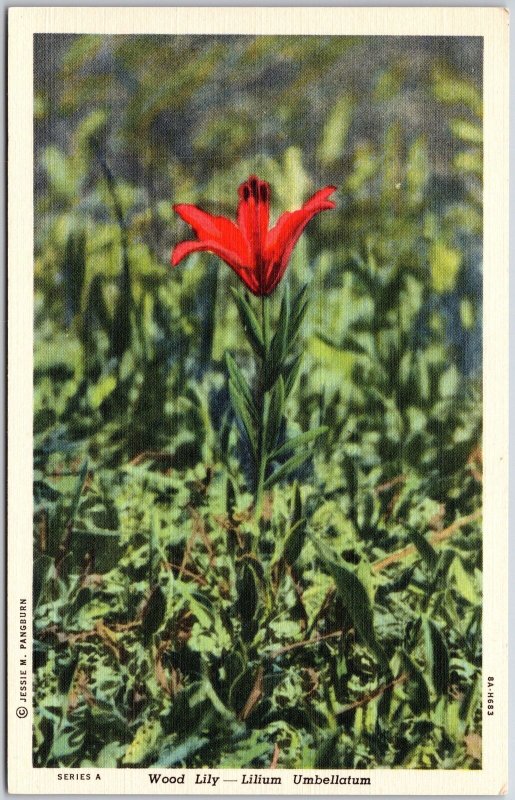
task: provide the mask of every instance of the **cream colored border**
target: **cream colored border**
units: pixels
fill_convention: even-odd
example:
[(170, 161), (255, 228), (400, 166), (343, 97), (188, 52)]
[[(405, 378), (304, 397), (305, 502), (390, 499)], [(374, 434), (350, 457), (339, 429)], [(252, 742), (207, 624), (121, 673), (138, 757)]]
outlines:
[[(351, 773), (355, 777), (371, 777), (371, 786), (295, 786), (291, 770), (273, 770), (273, 775), (282, 779), (281, 786), (243, 786), (240, 781), (243, 770), (209, 770), (220, 778), (216, 787), (207, 791), (219, 794), (497, 794), (507, 792), (507, 662), (508, 330), (508, 12), (500, 8), (47, 8), (12, 8), (9, 13), (8, 68), (9, 72), (8, 103), (9, 127), (8, 158), (9, 202), (8, 214), (9, 268), (8, 293), (8, 587), (8, 789), (14, 793), (111, 794), (200, 794), (203, 787), (195, 784), (196, 770), (161, 771), (165, 774), (185, 774), (185, 785), (149, 785), (149, 770), (82, 770), (74, 772), (90, 773), (90, 780), (58, 780), (58, 774), (72, 771), (31, 768), (31, 702), (27, 701), (28, 717), (18, 719), (16, 709), (22, 705), (18, 693), (19, 658), (18, 614), (20, 597), (27, 600), (28, 620), (31, 616), (32, 509), (32, 266), (33, 260), (32, 37), (35, 32), (148, 33), (202, 33), (380, 35), (475, 35), (484, 37), (485, 158), (484, 313), (484, 459), (484, 697), (487, 676), (495, 676), (495, 715), (487, 716), (484, 707), (483, 770), (470, 772), (383, 770)], [(27, 675), (31, 676), (30, 633), (27, 650)]]

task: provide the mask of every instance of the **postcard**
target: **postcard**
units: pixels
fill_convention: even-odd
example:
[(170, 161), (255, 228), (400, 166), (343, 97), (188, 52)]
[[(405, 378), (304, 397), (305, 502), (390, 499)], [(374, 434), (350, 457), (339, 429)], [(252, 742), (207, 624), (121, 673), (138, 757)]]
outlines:
[(9, 10), (8, 521), (8, 767), (10, 792), (25, 794), (310, 794), (329, 795), (502, 794), (507, 792), (508, 16), (503, 8), (38, 8)]

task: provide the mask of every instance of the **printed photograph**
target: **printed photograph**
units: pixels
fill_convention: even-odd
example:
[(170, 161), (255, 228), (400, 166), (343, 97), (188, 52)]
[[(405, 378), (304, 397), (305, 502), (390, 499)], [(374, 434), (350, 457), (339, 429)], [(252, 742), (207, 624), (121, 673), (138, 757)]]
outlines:
[(312, 782), (317, 770), (480, 770), (482, 766), (482, 458), (483, 39), (469, 36), (101, 35), (39, 33), (34, 36), (34, 257), (33, 760), (34, 768), (158, 768), (156, 783), (179, 769), (246, 768), (245, 783), (273, 784), (273, 769), (293, 770), (296, 783)]

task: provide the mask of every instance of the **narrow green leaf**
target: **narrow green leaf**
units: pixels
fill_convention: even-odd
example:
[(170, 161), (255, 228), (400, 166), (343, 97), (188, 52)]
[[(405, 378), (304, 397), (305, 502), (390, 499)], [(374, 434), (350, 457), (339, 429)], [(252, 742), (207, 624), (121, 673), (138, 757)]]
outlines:
[(207, 670), (204, 670), (204, 690), (207, 698), (211, 703), (214, 709), (220, 717), (232, 722), (234, 718), (233, 712), (229, 710), (219, 697), (212, 684), (208, 674)]
[(166, 610), (166, 599), (160, 586), (155, 586), (145, 606), (142, 617), (141, 624), (141, 630), (143, 635), (144, 641), (148, 642), (152, 634), (158, 630), (163, 622)]
[(65, 251), (62, 268), (65, 278), (64, 283), (66, 294), (66, 317), (68, 326), (75, 316), (80, 310), (82, 293), (84, 282), (86, 267), (86, 235), (84, 231), (77, 232), (72, 231), (67, 240), (65, 246)]
[(267, 460), (267, 449), (266, 445), (267, 437), (267, 427), (270, 416), (271, 396), (271, 392), (265, 392), (263, 396), (262, 417), (262, 429), (261, 434), (263, 438), (260, 441), (260, 445), (262, 441), (261, 452), (261, 456)]
[(284, 411), (284, 403), (285, 397), (284, 382), (281, 375), (276, 382), (270, 394), (270, 402), (267, 413), (266, 419), (264, 420), (265, 428), (264, 438), (266, 451), (268, 454), (275, 447), (277, 440)]
[[(132, 311), (134, 306), (134, 302), (131, 291), (131, 276), (128, 252), (126, 244), (125, 237), (122, 232), (122, 267), (118, 281), (118, 298), (113, 315), (110, 333), (110, 351), (112, 355), (119, 359), (131, 345), (132, 335)], [(136, 311), (136, 319), (141, 321), (142, 315), (141, 310)]]
[(236, 303), (240, 318), (246, 334), (252, 347), (259, 356), (263, 358), (264, 352), (264, 344), (261, 329), (257, 319), (250, 305), (242, 295), (234, 287), (230, 287)]
[(469, 603), (474, 606), (480, 605), (481, 599), (475, 586), (473, 575), (467, 572), (464, 567), (462, 561), (458, 555), (452, 561), (448, 574), (449, 579), (453, 580), (457, 592)]
[(288, 334), (288, 337), (291, 343), (293, 343), (298, 333), (307, 309), (308, 303), (308, 298), (306, 297), (308, 286), (306, 283), (301, 289), (291, 304), (290, 323)]
[(304, 445), (308, 444), (321, 435), (326, 433), (328, 430), (328, 426), (321, 426), (298, 435), (287, 441), (271, 454), (271, 458), (277, 458), (289, 452), (291, 452)]
[(112, 538), (119, 541), (120, 535), (118, 531), (116, 531), (98, 528), (90, 524), (89, 524), (87, 528), (80, 528), (74, 527), (72, 531), (73, 536), (79, 536), (84, 535), (86, 536)]
[(415, 665), (404, 650), (400, 650), (400, 654), (402, 670), (408, 674), (408, 680), (406, 690), (409, 705), (414, 714), (419, 714), (429, 710), (430, 704), (430, 698), (428, 686), (422, 673)]
[(296, 482), (294, 486), (293, 499), (292, 503), (291, 524), (293, 525), (297, 523), (301, 518), (302, 514), (302, 502), (300, 490), (298, 483)]
[(228, 475), (226, 485), (226, 512), (229, 518), (232, 519), (236, 505), (236, 491), (232, 479)]
[(290, 529), (285, 539), (283, 553), (284, 559), (290, 566), (294, 564), (299, 557), (305, 541), (306, 535), (306, 518), (301, 518)]
[(379, 281), (376, 275), (370, 271), (368, 266), (361, 257), (359, 253), (353, 252), (350, 260), (346, 262), (345, 267), (346, 271), (351, 273), (363, 284), (365, 289), (369, 292), (372, 297), (377, 295)]
[(249, 564), (244, 562), (237, 580), (236, 585), (238, 594), (237, 605), (238, 611), (244, 620), (250, 620), (255, 617), (258, 607), (260, 593), (258, 576)]
[(434, 571), (437, 565), (438, 559), (438, 555), (432, 546), (424, 536), (424, 535), (415, 530), (410, 530), (410, 536), (418, 552), (430, 570)]
[(359, 482), (358, 470), (354, 459), (350, 457), (345, 457), (342, 466), (346, 481), (348, 493), (353, 502), (357, 494)]
[[(240, 640), (235, 646), (239, 645), (241, 649), (235, 649), (228, 653), (224, 658), (224, 669), (225, 677), (224, 682), (226, 686), (231, 687), (235, 682), (244, 672), (247, 666), (247, 662), (246, 655), (243, 644)], [(229, 701), (230, 706), (230, 688), (229, 689), (228, 693)]]
[(292, 457), (278, 468), (272, 475), (270, 475), (264, 483), (264, 488), (268, 489), (284, 477), (298, 468), (311, 456), (311, 451), (306, 451), (306, 452), (298, 454)]
[(306, 299), (303, 304), (299, 308), (290, 325), (289, 337), (291, 345), (295, 342), (298, 336), (304, 318), (308, 307), (308, 300)]
[(35, 558), (33, 562), (33, 589), (34, 607), (37, 608), (46, 582), (48, 581), (50, 576), (55, 570), (54, 560), (49, 555), (42, 555)]
[(75, 518), (86, 479), (88, 471), (88, 461), (86, 458), (80, 469), (72, 499), (70, 514), (70, 519), (72, 522)]
[(369, 355), (367, 349), (360, 344), (352, 335), (346, 336), (340, 343), (336, 342), (330, 337), (318, 330), (316, 337), (325, 344), (336, 350), (351, 352), (360, 355)]
[(165, 563), (168, 561), (166, 549), (160, 537), (160, 516), (156, 507), (152, 512), (152, 519), (151, 523), (149, 547), (150, 571), (150, 586), (157, 582), (158, 570), (160, 562)]
[(249, 562), (244, 562), (242, 566), (236, 582), (237, 596), (237, 601), (235, 607), (241, 621), (241, 636), (243, 641), (247, 643), (252, 641), (258, 629), (260, 616), (264, 601), (262, 588), (262, 584), (256, 570)]
[(306, 532), (306, 518), (302, 516), (302, 504), (299, 486), (296, 481), (293, 488), (293, 495), (291, 503), (291, 514), (289, 524), (282, 540), (277, 540), (274, 554), (273, 563), (276, 564), (282, 562), (291, 565), (293, 565), (299, 556), (305, 540)]
[(255, 683), (256, 677), (256, 671), (255, 667), (252, 663), (251, 665), (246, 665), (242, 671), (237, 677), (232, 684), (229, 693), (228, 702), (233, 709), (238, 712), (243, 709)]
[(287, 286), (282, 299), (277, 329), (272, 340), (268, 357), (268, 370), (270, 383), (275, 381), (276, 377), (280, 372), (288, 351), (289, 342), (290, 316), (290, 308), (289, 289)]
[(475, 675), (465, 692), (465, 696), (461, 704), (459, 715), (460, 719), (464, 721), (466, 726), (472, 724), (473, 718), (479, 704), (481, 697), (481, 681), (479, 676)]
[(255, 459), (257, 452), (257, 443), (255, 431), (250, 413), (246, 404), (242, 396), (238, 391), (232, 380), (229, 380), (228, 386), (231, 400), (235, 413), (242, 424), (247, 435), (249, 443)]
[(226, 353), (225, 356), (227, 366), (230, 377), (233, 383), (247, 404), (249, 411), (254, 419), (257, 419), (257, 411), (255, 407), (254, 400), (250, 389), (241, 370), (230, 353)]
[(307, 298), (306, 297), (308, 289), (308, 284), (304, 284), (301, 288), (297, 294), (293, 299), (291, 305), (291, 315), (292, 321), (299, 316), (305, 304)]
[(227, 463), (229, 455), (229, 443), (231, 427), (230, 416), (230, 412), (229, 408), (226, 408), (221, 421), (219, 429), (218, 438), (221, 454)]
[(263, 296), (261, 298), (261, 324), (262, 338), (264, 345), (264, 351), (263, 358), (267, 359), (271, 340), (270, 331), (270, 307), (271, 303), (270, 298)]
[(302, 359), (302, 354), (298, 354), (287, 367), (283, 367), (283, 377), (285, 384), (285, 397), (287, 398), (290, 394), (294, 386), (298, 376)]
[(426, 619), (424, 623), (424, 632), (428, 662), (432, 678), (433, 686), (438, 695), (442, 695), (447, 692), (449, 683), (449, 656), (446, 644), (442, 634), (440, 630), (432, 620)]
[(478, 145), (483, 143), (483, 130), (481, 125), (465, 119), (453, 119), (450, 124), (451, 130), (455, 136), (464, 141)]

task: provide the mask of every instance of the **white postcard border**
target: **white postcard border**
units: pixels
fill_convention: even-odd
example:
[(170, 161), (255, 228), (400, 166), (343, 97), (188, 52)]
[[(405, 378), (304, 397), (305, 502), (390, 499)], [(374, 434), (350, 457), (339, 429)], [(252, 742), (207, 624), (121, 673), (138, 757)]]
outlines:
[[(32, 41), (33, 33), (152, 33), (362, 35), (475, 35), (484, 37), (484, 349), (484, 493), (483, 542), (484, 546), (483, 661), (483, 769), (475, 771), (369, 770), (205, 770), (218, 780), (209, 790), (217, 794), (497, 794), (506, 794), (508, 741), (507, 700), (508, 656), (508, 318), (508, 14), (504, 8), (128, 8), (38, 8), (10, 8), (8, 54), (8, 168), (9, 198), (8, 217), (9, 267), (8, 290), (8, 663), (8, 782), (10, 792), (26, 794), (201, 794), (204, 785), (194, 782), (199, 770), (160, 770), (166, 777), (184, 775), (184, 784), (150, 783), (151, 769), (77, 769), (91, 778), (61, 781), (57, 775), (71, 770), (32, 768), (31, 650), (32, 478), (33, 174)], [(370, 784), (295, 784), (294, 775), (329, 777), (333, 775), (370, 779)], [(241, 784), (243, 774), (281, 778), (281, 785)], [(488, 677), (494, 677), (494, 715), (487, 715)], [(20, 695), (24, 669), (29, 688), (25, 703)], [(28, 620), (25, 649), (20, 635), (20, 621)], [(19, 614), (24, 600), (26, 618)]]

